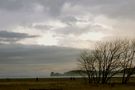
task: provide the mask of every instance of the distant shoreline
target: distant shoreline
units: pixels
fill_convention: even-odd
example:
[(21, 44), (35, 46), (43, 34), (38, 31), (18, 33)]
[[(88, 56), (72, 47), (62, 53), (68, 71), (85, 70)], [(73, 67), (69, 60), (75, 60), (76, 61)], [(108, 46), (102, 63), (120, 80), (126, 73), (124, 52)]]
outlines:
[[(44, 76), (40, 77), (22, 77), (24, 76), (20, 77), (15, 77), (9, 76), (11, 77), (0, 77), (0, 79), (33, 79), (37, 78), (41, 79), (44, 78), (42, 79), (49, 78), (47, 79), (51, 78), (49, 79), (54, 78), (72, 78), (70, 77), (79, 78), (86, 78), (88, 76), (48, 76), (42, 77)], [(117, 76), (112, 76), (115, 78), (122, 78), (122, 75), (115, 75)], [(134, 75), (130, 77), (135, 77), (135, 75)]]

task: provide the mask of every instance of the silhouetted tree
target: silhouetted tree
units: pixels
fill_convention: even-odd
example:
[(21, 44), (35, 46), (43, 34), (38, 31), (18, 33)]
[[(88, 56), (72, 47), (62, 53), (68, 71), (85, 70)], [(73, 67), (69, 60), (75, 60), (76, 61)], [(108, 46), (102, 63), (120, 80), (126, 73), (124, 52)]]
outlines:
[(89, 84), (90, 83), (95, 80), (94, 76), (95, 78), (95, 72), (93, 71), (96, 71), (95, 66), (95, 59), (92, 54), (93, 53), (87, 52), (89, 51), (85, 51), (81, 53), (79, 59), (78, 60), (82, 70), (85, 71), (86, 71), (86, 74), (88, 77)]
[(124, 72), (126, 71), (126, 78), (124, 73), (123, 73), (124, 83), (125, 81), (127, 82), (130, 77), (133, 73), (133, 69), (128, 69), (128, 70), (125, 69), (133, 67), (134, 54), (135, 46), (135, 42), (130, 45), (129, 41), (127, 40), (115, 40), (113, 41), (101, 42), (97, 44), (93, 51), (84, 51), (80, 56), (79, 60), (80, 64), (84, 70), (85, 70), (88, 77), (89, 83), (92, 81), (99, 83), (105, 84), (103, 83), (108, 83), (109, 81), (112, 77), (120, 72), (122, 71), (120, 70), (124, 70)]
[(102, 84), (106, 83), (115, 75), (122, 69), (120, 65), (121, 61), (120, 60), (122, 53), (124, 52), (123, 49), (122, 45), (125, 45), (125, 42), (122, 40), (113, 40), (115, 41), (102, 42), (98, 43), (98, 44), (95, 49), (94, 51), (94, 55), (97, 63), (98, 79), (97, 78), (99, 84), (100, 83), (104, 83)]
[(135, 72), (135, 61), (134, 63), (135, 57), (135, 40), (132, 40), (128, 41), (124, 41), (128, 43), (127, 44), (126, 46), (125, 44), (124, 51), (122, 59), (122, 66), (123, 70), (122, 71), (123, 75), (122, 79), (122, 83), (125, 84), (128, 82), (132, 74), (133, 75)]

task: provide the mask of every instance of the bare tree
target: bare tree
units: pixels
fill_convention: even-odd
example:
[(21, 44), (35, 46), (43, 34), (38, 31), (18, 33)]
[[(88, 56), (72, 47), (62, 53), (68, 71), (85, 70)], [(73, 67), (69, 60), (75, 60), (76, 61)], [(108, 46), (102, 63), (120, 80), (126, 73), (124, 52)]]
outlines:
[(121, 56), (122, 58), (124, 51), (125, 53), (125, 49), (124, 49), (127, 44), (128, 43), (124, 41), (126, 40), (113, 40), (115, 41), (102, 42), (98, 43), (94, 49), (90, 52), (85, 52), (80, 55), (80, 57), (79, 61), (84, 70), (86, 70), (86, 74), (87, 72), (89, 83), (92, 80), (96, 81), (98, 83), (103, 83), (101, 84), (107, 83), (108, 83), (108, 82), (111, 78), (122, 70), (121, 64), (122, 62)]
[(134, 63), (135, 57), (135, 40), (131, 40), (130, 42), (129, 40), (125, 42), (127, 42), (127, 45), (125, 45), (124, 50), (124, 52), (122, 58), (122, 66), (123, 70), (122, 71), (123, 75), (122, 79), (122, 83), (125, 84), (128, 82), (132, 74), (133, 75), (135, 71), (135, 61)]
[(120, 60), (121, 56), (124, 51), (123, 52), (123, 47), (121, 46), (125, 45), (125, 42), (121, 40), (117, 40), (113, 41), (100, 43), (99, 42), (96, 48), (95, 47), (95, 51), (94, 55), (97, 61), (98, 81), (100, 83), (104, 83), (102, 84), (106, 83), (115, 75), (120, 71), (121, 71), (122, 68), (120, 66), (121, 61)]
[(95, 66), (95, 59), (92, 54), (92, 53), (88, 51), (85, 51), (81, 53), (79, 59), (78, 60), (82, 70), (86, 71), (86, 74), (88, 78), (89, 83), (92, 83), (90, 82), (95, 81), (95, 71), (96, 73), (95, 69), (96, 71)]

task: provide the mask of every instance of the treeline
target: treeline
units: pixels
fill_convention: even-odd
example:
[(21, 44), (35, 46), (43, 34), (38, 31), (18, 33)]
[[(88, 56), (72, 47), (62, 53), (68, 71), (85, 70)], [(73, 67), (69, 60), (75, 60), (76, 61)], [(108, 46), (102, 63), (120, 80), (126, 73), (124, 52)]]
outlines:
[(80, 57), (78, 59), (79, 65), (81, 68), (81, 69), (85, 71), (88, 77), (89, 84), (90, 83), (99, 83), (103, 84), (107, 83), (111, 80), (113, 76), (117, 75), (118, 73), (122, 73), (122, 78), (121, 82), (124, 84), (125, 84), (129, 81), (130, 77), (134, 74), (135, 70), (135, 40), (124, 40), (121, 39), (117, 40), (103, 42), (100, 42), (96, 44), (94, 49), (92, 50), (86, 50), (80, 54)]

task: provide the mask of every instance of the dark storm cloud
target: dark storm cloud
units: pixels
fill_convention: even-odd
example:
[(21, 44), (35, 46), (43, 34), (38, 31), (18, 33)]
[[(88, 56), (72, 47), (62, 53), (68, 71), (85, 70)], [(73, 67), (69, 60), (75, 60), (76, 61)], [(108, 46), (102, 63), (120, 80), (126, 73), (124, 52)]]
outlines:
[(2, 30), (4, 31), (0, 31), (0, 42), (7, 42), (12, 43), (23, 39), (30, 38), (34, 38), (39, 36), (34, 35), (30, 35), (23, 33), (12, 32), (6, 31)]
[(81, 50), (77, 49), (69, 48), (60, 47), (50, 46), (39, 46), (25, 45), (21, 45), (13, 44), (15, 45), (9, 44), (11, 45), (0, 45), (0, 59), (1, 57), (0, 62), (1, 62), (0, 64), (55, 64), (59, 63), (63, 64), (61, 63), (71, 62), (75, 62)]

